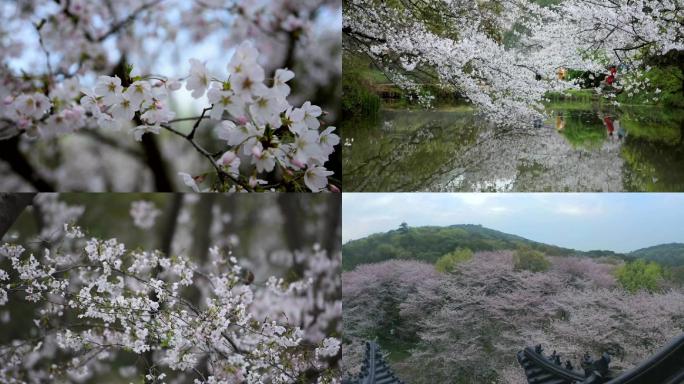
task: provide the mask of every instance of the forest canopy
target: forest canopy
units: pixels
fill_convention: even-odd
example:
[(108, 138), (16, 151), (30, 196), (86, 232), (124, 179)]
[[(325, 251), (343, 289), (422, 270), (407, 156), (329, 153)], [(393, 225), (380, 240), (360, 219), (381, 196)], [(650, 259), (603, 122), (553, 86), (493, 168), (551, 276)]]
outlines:
[(410, 259), (434, 263), (438, 258), (459, 248), (464, 248), (475, 251), (514, 250), (521, 246), (525, 246), (548, 255), (566, 255), (583, 254), (591, 257), (608, 256), (619, 256), (611, 251), (596, 251), (584, 252), (542, 243), (487, 228), (480, 225), (454, 225), (445, 227), (430, 226), (401, 228), (383, 233), (374, 234), (361, 239), (350, 241), (343, 245), (343, 269), (349, 270), (360, 264), (372, 263), (392, 259)]

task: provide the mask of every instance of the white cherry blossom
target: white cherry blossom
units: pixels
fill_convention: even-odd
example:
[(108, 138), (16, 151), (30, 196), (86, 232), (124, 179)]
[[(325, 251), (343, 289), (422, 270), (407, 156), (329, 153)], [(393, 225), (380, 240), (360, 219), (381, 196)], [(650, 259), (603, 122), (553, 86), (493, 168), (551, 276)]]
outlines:
[(121, 83), (121, 79), (117, 76), (113, 77), (107, 76), (100, 76), (95, 87), (94, 92), (95, 95), (102, 98), (102, 102), (106, 105), (112, 105), (116, 103), (120, 97), (123, 90)]
[(209, 86), (210, 76), (205, 65), (197, 59), (190, 59), (189, 61), (191, 66), (190, 75), (187, 81), (186, 88), (192, 91), (192, 97), (199, 98), (203, 96)]
[(132, 120), (137, 109), (134, 105), (140, 105), (129, 99), (130, 95), (125, 93), (119, 96), (118, 95), (118, 100), (112, 105), (110, 110), (112, 118), (119, 120), (131, 121)]
[(226, 151), (217, 162), (221, 167), (234, 177), (237, 177), (239, 174), (239, 169), (241, 161), (239, 157), (237, 156), (235, 152), (231, 151)]
[(286, 69), (277, 69), (274, 76), (273, 87), (275, 91), (283, 97), (287, 97), (290, 93), (290, 88), (287, 84), (288, 81), (292, 80), (295, 76), (294, 72)]
[(145, 101), (150, 101), (152, 97), (151, 87), (148, 81), (135, 81), (127, 88), (124, 94), (128, 99), (132, 105), (137, 110), (141, 105)]
[(304, 121), (309, 129), (318, 129), (320, 125), (318, 118), (322, 113), (321, 107), (312, 104), (308, 101), (303, 104), (301, 108), (304, 113)]
[(221, 120), (224, 112), (227, 111), (231, 116), (238, 117), (245, 115), (245, 104), (243, 100), (235, 95), (231, 90), (223, 90), (218, 86), (214, 86), (208, 91), (207, 95), (209, 100), (212, 105), (212, 109), (210, 112), (210, 117), (215, 120)]
[(13, 103), (15, 110), (18, 115), (36, 119), (41, 118), (48, 110), (51, 106), (51, 102), (45, 95), (38, 93), (34, 93), (32, 94), (23, 94), (16, 98)]
[(313, 192), (319, 192), (327, 187), (328, 183), (327, 177), (332, 175), (334, 173), (332, 171), (328, 171), (323, 167), (318, 166), (308, 167), (304, 175), (304, 180), (307, 187)]
[(160, 130), (161, 129), (159, 125), (140, 125), (134, 128), (133, 127), (132, 133), (136, 141), (142, 141), (142, 136), (147, 133), (158, 134), (159, 134)]
[(170, 120), (175, 116), (175, 112), (171, 111), (168, 106), (160, 101), (155, 101), (149, 108), (146, 112), (141, 115), (141, 118), (145, 121), (150, 124), (155, 124), (166, 123)]

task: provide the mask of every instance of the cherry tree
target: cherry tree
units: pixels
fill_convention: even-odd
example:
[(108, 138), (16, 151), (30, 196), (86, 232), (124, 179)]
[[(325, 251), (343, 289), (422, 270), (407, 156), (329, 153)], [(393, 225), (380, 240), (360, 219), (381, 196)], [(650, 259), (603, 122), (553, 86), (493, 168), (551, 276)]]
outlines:
[[(340, 171), (334, 153), (340, 140), (331, 124), (336, 117), (336, 89), (341, 69), (334, 27), (326, 26), (340, 10), (339, 2), (323, 0), (271, 2), (263, 1), (194, 1), (132, 0), (119, 2), (41, 1), (1, 4), (2, 19), (11, 20), (0, 29), (3, 63), (0, 87), (3, 174), (7, 174), (7, 189), (64, 190), (156, 189), (168, 191), (183, 183), (189, 190), (244, 191), (282, 190), (305, 191), (339, 190), (339, 174), (331, 185), (328, 178)], [(221, 51), (216, 59), (189, 55)], [(311, 102), (310, 97), (324, 101), (326, 110)], [(137, 175), (143, 163), (147, 169), (142, 180)], [(163, 132), (170, 136), (161, 142), (155, 138)], [(187, 113), (199, 107), (198, 116)], [(187, 45), (199, 46), (192, 52)]]
[[(410, 357), (393, 364), (393, 371), (404, 380), (418, 383), (447, 382), (456, 378), (468, 382), (526, 383), (515, 357), (516, 352), (528, 345), (542, 344), (547, 350), (555, 350), (576, 364), (586, 352), (596, 355), (608, 352), (613, 356), (611, 366), (618, 370), (629, 369), (651, 354), (670, 339), (682, 332), (681, 315), (683, 302), (681, 289), (667, 289), (657, 293), (640, 292), (632, 294), (615, 285), (610, 273), (616, 265), (589, 259), (550, 258), (551, 266), (547, 272), (515, 271), (512, 252), (479, 252), (469, 261), (458, 264), (451, 273), (437, 273), (432, 265), (412, 261), (394, 260), (378, 264), (360, 265), (354, 270), (343, 274), (343, 299), (345, 308), (344, 355), (345, 372), (358, 370), (360, 341), (364, 338), (380, 337), (411, 341)], [(405, 325), (400, 329), (384, 327), (389, 318), (393, 324)]]
[[(89, 214), (85, 206), (69, 205), (53, 194), (40, 194), (28, 202), (45, 224), (35, 238), (17, 229), (9, 232), (0, 248), (0, 309), (5, 329), (15, 329), (17, 334), (0, 333), (1, 382), (13, 383), (53, 381), (83, 382), (108, 373), (115, 364), (119, 377), (151, 383), (178, 382), (213, 383), (251, 383), (338, 382), (337, 362), (341, 353), (337, 334), (341, 325), (339, 259), (319, 246), (302, 248), (294, 255), (281, 252), (282, 256), (298, 262), (302, 271), (300, 275), (292, 272), (285, 278), (272, 276), (262, 281), (263, 273), (244, 268), (243, 256), (232, 252), (240, 247), (209, 246), (205, 258), (174, 251), (176, 236), (182, 242), (189, 221), (183, 218), (187, 204), (178, 203), (184, 199), (170, 199), (169, 209), (160, 210), (152, 200), (132, 200), (130, 212), (132, 224), (144, 231), (159, 225), (172, 236), (162, 236), (161, 249), (130, 248), (116, 238), (102, 239), (88, 234), (88, 230), (72, 223)], [(6, 200), (1, 202), (26, 206), (24, 199)], [(254, 271), (260, 277), (254, 282)]]
[(387, 4), (361, 0), (353, 0), (345, 10), (343, 30), (347, 39), (345, 48), (357, 52), (362, 52), (396, 84), (418, 95), (426, 95), (421, 90), (423, 83), (436, 83), (448, 90), (462, 95), (498, 124), (507, 125), (512, 122), (527, 121), (539, 116), (542, 106), (540, 102), (547, 90), (564, 86), (552, 79), (542, 79), (536, 69), (516, 50), (507, 48), (503, 42), (503, 33), (513, 27), (515, 23), (533, 22), (532, 16), (542, 11), (540, 7), (525, 1), (494, 1), (490, 2), (442, 1), (423, 3), (400, 1), (394, 6)]
[[(620, 78), (614, 85), (633, 95), (652, 91), (656, 99), (660, 90), (649, 87), (646, 75), (651, 62), (681, 65), (682, 39), (682, 7), (679, 1), (638, 1), (622, 0), (598, 2), (587, 0), (566, 0), (555, 6), (542, 7), (531, 1), (501, 0), (483, 2), (455, 1), (414, 2), (410, 1), (378, 2), (363, 0), (346, 1), (343, 30), (345, 49), (352, 54), (363, 54), (393, 82), (423, 102), (429, 102), (431, 97), (425, 90), (425, 85), (436, 85), (448, 91), (462, 95), (498, 126), (529, 124), (544, 112), (545, 95), (551, 91), (562, 92), (580, 87), (576, 83), (559, 80), (556, 74), (560, 68), (574, 68), (600, 73), (608, 71), (606, 66), (624, 64)], [(608, 98), (616, 97), (611, 86), (596, 90)]]
[[(648, 72), (652, 65), (674, 65), (682, 69), (682, 53), (684, 49), (684, 29), (682, 22), (684, 9), (680, 1), (635, 1), (621, 0), (602, 2), (583, 0), (567, 0), (548, 10), (533, 29), (525, 43), (531, 61), (543, 63), (547, 74), (561, 67), (566, 67), (604, 73), (609, 66), (619, 67), (620, 72), (615, 84), (607, 89), (615, 88), (626, 91), (628, 96), (644, 93), (652, 95), (656, 101), (661, 90), (649, 84)], [(613, 93), (600, 88), (596, 90), (609, 98), (615, 98)]]

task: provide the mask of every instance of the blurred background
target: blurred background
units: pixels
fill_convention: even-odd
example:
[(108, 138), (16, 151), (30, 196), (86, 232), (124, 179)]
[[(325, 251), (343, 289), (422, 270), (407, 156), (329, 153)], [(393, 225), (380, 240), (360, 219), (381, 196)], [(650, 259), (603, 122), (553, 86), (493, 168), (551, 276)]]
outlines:
[[(293, 252), (323, 249), (332, 257), (339, 255), (341, 244), (341, 199), (336, 195), (271, 194), (255, 197), (242, 194), (230, 195), (208, 194), (150, 194), (142, 193), (120, 194), (68, 194), (38, 194), (35, 203), (24, 211), (3, 239), (14, 243), (25, 244), (37, 250), (47, 245), (55, 245), (63, 238), (63, 223), (71, 223), (81, 226), (88, 236), (105, 239), (114, 238), (127, 245), (128, 250), (138, 248), (168, 250), (167, 253), (187, 255), (200, 264), (208, 259), (208, 248), (215, 246), (230, 250), (240, 263), (254, 273), (256, 282), (262, 281), (272, 275), (285, 276), (291, 272), (290, 280), (298, 279)], [(137, 226), (131, 213), (135, 202), (147, 201), (152, 207), (140, 211), (157, 210), (156, 218), (148, 228)]]

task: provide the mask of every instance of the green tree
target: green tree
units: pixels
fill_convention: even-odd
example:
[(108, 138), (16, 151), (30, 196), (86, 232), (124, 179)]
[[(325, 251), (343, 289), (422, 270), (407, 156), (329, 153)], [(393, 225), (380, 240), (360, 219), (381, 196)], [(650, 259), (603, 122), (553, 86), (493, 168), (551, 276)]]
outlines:
[(469, 260), (472, 258), (473, 254), (471, 250), (467, 248), (459, 248), (455, 250), (442, 256), (436, 261), (435, 265), (435, 269), (439, 272), (444, 273), (453, 271), (456, 265)]
[(667, 273), (667, 278), (672, 282), (673, 282), (678, 285), (684, 286), (684, 266), (680, 266), (678, 267), (674, 267), (670, 268), (668, 275)]
[(546, 258), (543, 253), (532, 249), (526, 246), (521, 246), (516, 252), (514, 256), (514, 270), (526, 270), (534, 272), (539, 272), (547, 270), (550, 266), (550, 262)]
[(405, 222), (403, 222), (400, 224), (399, 231), (403, 233), (407, 233), (409, 229), (408, 224)]
[(658, 263), (652, 262), (648, 262), (644, 260), (637, 260), (625, 264), (617, 269), (615, 273), (618, 281), (622, 287), (630, 292), (636, 292), (640, 290), (645, 290), (652, 292), (658, 290), (663, 279), (663, 269)]

